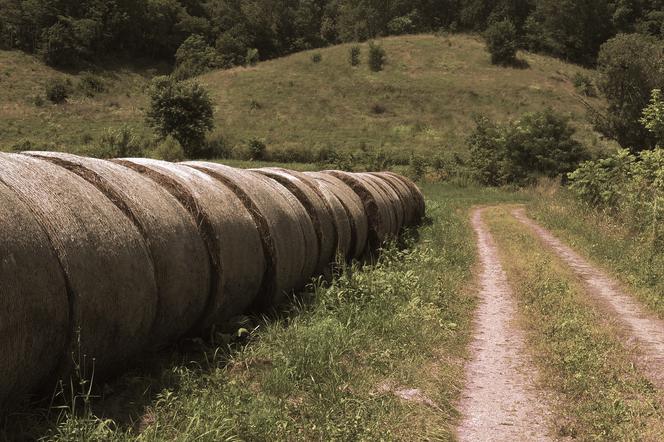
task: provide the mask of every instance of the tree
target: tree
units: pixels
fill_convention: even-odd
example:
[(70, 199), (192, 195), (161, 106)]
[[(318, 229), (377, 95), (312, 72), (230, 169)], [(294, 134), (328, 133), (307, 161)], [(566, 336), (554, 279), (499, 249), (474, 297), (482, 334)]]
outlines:
[(199, 84), (193, 81), (178, 81), (170, 77), (161, 76), (156, 78), (152, 81), (149, 91), (150, 104), (147, 114), (147, 122), (152, 127), (163, 137), (171, 135), (180, 143), (189, 158), (197, 157), (204, 152), (205, 134), (213, 129), (213, 107), (208, 92)]
[(652, 97), (649, 105), (644, 109), (642, 118), (640, 120), (644, 127), (655, 136), (657, 145), (659, 147), (664, 147), (664, 98), (660, 89), (656, 89), (652, 91)]
[(596, 112), (595, 126), (604, 135), (617, 141), (620, 145), (633, 151), (638, 151), (654, 147), (656, 138), (640, 123), (643, 110), (648, 105), (652, 90), (661, 89), (664, 84), (664, 75), (660, 68), (664, 59), (662, 52), (662, 44), (653, 38), (636, 34), (620, 35), (610, 40), (602, 46), (598, 61), (599, 78), (598, 87), (608, 102), (606, 112)]
[(510, 65), (515, 64), (516, 60), (517, 46), (517, 36), (516, 29), (510, 20), (504, 20), (490, 25), (484, 36), (488, 50), (491, 55), (491, 60), (492, 64), (501, 65)]
[(380, 46), (370, 42), (369, 46), (368, 63), (371, 71), (376, 72), (382, 71), (386, 60), (386, 53), (384, 49)]
[(214, 48), (208, 45), (204, 38), (199, 35), (192, 35), (186, 39), (177, 51), (175, 55), (176, 63), (176, 67), (173, 74), (175, 78), (181, 80), (200, 75), (210, 70), (220, 67), (221, 62)]

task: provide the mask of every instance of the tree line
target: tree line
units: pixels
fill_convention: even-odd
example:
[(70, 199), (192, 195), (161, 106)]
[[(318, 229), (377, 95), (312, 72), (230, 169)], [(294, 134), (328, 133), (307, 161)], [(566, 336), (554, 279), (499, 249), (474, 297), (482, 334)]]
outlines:
[(595, 63), (601, 43), (620, 33), (640, 33), (660, 38), (664, 33), (664, 0), (196, 0), (0, 0), (0, 47), (41, 54), (47, 63), (62, 68), (96, 60), (99, 54), (123, 54), (173, 62), (180, 47), (192, 37), (188, 44), (208, 50), (208, 63), (218, 67), (228, 67), (276, 57), (299, 51), (345, 42), (371, 39), (380, 36), (443, 30), (456, 31), (483, 31), (494, 22), (509, 20), (516, 29), (520, 47), (547, 53), (575, 62), (591, 65)]

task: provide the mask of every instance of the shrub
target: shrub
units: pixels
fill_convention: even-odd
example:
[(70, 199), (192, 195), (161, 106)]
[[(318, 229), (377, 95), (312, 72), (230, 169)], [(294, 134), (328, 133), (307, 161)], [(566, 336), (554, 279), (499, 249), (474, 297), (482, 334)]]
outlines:
[(348, 57), (350, 65), (354, 67), (359, 66), (361, 62), (361, 49), (359, 45), (354, 45), (350, 47)]
[(201, 158), (206, 159), (226, 159), (232, 157), (232, 149), (223, 135), (218, 132), (214, 132), (206, 140), (205, 148), (201, 155)]
[(263, 160), (266, 154), (267, 148), (266, 144), (262, 141), (256, 138), (252, 138), (248, 143), (248, 148), (249, 152), (250, 160)]
[(427, 163), (424, 158), (416, 154), (412, 154), (410, 158), (409, 167), (409, 174), (412, 179), (416, 181), (422, 180), (426, 174)]
[(104, 158), (142, 157), (144, 153), (144, 146), (142, 141), (128, 125), (113, 129), (106, 129), (100, 137), (98, 144), (98, 151), (92, 155)]
[(517, 34), (515, 26), (508, 20), (495, 22), (488, 27), (484, 35), (487, 48), (491, 56), (491, 63), (497, 65), (512, 65), (516, 63), (517, 45)]
[(212, 102), (207, 91), (198, 83), (191, 81), (178, 81), (169, 77), (162, 76), (154, 79), (151, 84), (149, 91), (150, 102), (146, 117), (148, 124), (155, 129), (163, 137), (170, 135), (180, 142), (188, 158), (201, 157), (201, 150), (205, 148), (205, 134), (213, 129), (213, 111)]
[(589, 97), (597, 97), (597, 92), (593, 82), (591, 78), (581, 73), (577, 72), (573, 78), (573, 83), (575, 88), (579, 94)]
[(102, 78), (94, 74), (89, 72), (84, 72), (81, 76), (78, 83), (78, 88), (84, 95), (88, 97), (92, 97), (99, 93), (102, 93), (106, 91), (106, 87), (104, 82)]
[(414, 14), (408, 14), (410, 15), (396, 17), (389, 21), (387, 25), (388, 32), (393, 35), (401, 35), (405, 34), (412, 33), (416, 30), (415, 19)]
[(178, 49), (175, 55), (176, 64), (173, 76), (178, 79), (182, 80), (199, 75), (221, 66), (222, 63), (214, 48), (210, 47), (202, 36), (198, 35), (190, 35), (182, 44)]
[(176, 162), (183, 161), (186, 157), (183, 149), (179, 142), (171, 136), (167, 136), (163, 141), (159, 143), (155, 150), (152, 152), (152, 156), (157, 159), (160, 159), (165, 161)]
[(311, 59), (314, 64), (320, 63), (322, 60), (322, 54), (318, 52), (317, 52), (312, 55)]
[(374, 103), (371, 107), (371, 111), (373, 114), (380, 115), (384, 114), (387, 110), (385, 106), (379, 103)]
[(217, 39), (215, 44), (216, 52), (220, 58), (221, 66), (227, 68), (238, 66), (245, 64), (247, 60), (247, 54), (250, 49), (242, 37), (234, 35), (230, 30), (220, 35)]
[(260, 60), (260, 55), (258, 49), (254, 48), (249, 48), (245, 57), (245, 64), (249, 66), (253, 66), (257, 64)]
[(48, 100), (55, 104), (61, 104), (66, 102), (70, 95), (71, 89), (71, 81), (58, 78), (53, 81), (53, 82), (46, 86), (46, 96)]
[(382, 47), (371, 42), (369, 44), (369, 48), (368, 63), (371, 71), (376, 72), (382, 71), (384, 67), (386, 60), (386, 55), (385, 51)]
[(662, 92), (659, 88), (652, 91), (652, 97), (650, 103), (643, 111), (643, 115), (640, 121), (647, 130), (655, 136), (657, 145), (660, 147), (664, 147), (664, 100), (662, 96)]
[(496, 186), (503, 184), (502, 167), (502, 160), (504, 153), (504, 144), (501, 137), (500, 128), (494, 123), (486, 117), (482, 115), (475, 115), (474, 118), (476, 127), (467, 140), (470, 152), (469, 171), (474, 180), (483, 185)]

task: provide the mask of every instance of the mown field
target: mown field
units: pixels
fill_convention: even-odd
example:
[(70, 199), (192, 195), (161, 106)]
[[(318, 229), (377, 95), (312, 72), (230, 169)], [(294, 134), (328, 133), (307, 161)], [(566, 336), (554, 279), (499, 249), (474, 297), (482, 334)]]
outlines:
[[(210, 137), (232, 147), (244, 146), (251, 137), (264, 140), (270, 152), (281, 153), (282, 157), (314, 157), (311, 153), (323, 149), (380, 149), (406, 156), (413, 151), (428, 155), (437, 152), (465, 152), (464, 139), (473, 125), (472, 116), (481, 112), (499, 121), (515, 118), (525, 112), (551, 107), (570, 116), (579, 130), (578, 137), (591, 147), (599, 148), (599, 140), (587, 122), (585, 108), (575, 95), (572, 79), (576, 72), (592, 73), (579, 67), (549, 57), (526, 53), (519, 55), (530, 66), (526, 69), (501, 68), (491, 65), (483, 43), (478, 37), (462, 35), (419, 35), (387, 38), (379, 41), (387, 53), (387, 64), (383, 72), (371, 73), (365, 63), (369, 45), (361, 44), (363, 64), (353, 69), (347, 61), (350, 44), (320, 50), (322, 62), (312, 63), (313, 50), (248, 67), (216, 71), (198, 78), (209, 89), (215, 104), (215, 131)], [(139, 137), (151, 137), (151, 132), (144, 124), (145, 90), (150, 78), (164, 70), (164, 66), (121, 64), (90, 70), (103, 81), (105, 91), (87, 96), (80, 84), (86, 73), (59, 72), (45, 66), (36, 58), (16, 52), (0, 51), (0, 145), (3, 150), (32, 148), (92, 153), (105, 129), (129, 125)], [(70, 79), (73, 93), (67, 104), (54, 106), (44, 99), (45, 86), (58, 77)], [(599, 99), (588, 99), (596, 106)]]

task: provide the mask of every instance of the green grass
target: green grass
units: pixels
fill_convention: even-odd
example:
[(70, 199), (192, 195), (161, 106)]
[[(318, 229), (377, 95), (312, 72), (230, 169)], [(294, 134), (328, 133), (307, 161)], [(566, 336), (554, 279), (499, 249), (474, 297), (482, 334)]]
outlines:
[(536, 219), (568, 244), (622, 282), (644, 305), (661, 318), (664, 318), (664, 251), (654, 248), (647, 235), (641, 235), (602, 212), (590, 208), (575, 200), (573, 196), (563, 189), (535, 195), (529, 207), (529, 213)]
[(555, 431), (559, 437), (570, 437), (581, 440), (661, 440), (664, 436), (663, 416), (658, 400), (658, 393), (641, 372), (634, 368), (631, 350), (625, 347), (618, 331), (589, 300), (583, 288), (568, 268), (548, 251), (544, 251), (538, 240), (512, 217), (505, 208), (487, 211), (487, 220), (500, 248), (504, 266), (518, 299), (521, 322), (526, 330), (537, 364), (541, 367), (540, 384), (553, 393)]
[[(92, 405), (76, 412), (30, 408), (8, 419), (4, 437), (12, 441), (18, 435), (31, 438), (43, 436), (50, 440), (259, 440), (450, 440), (457, 415), (454, 405), (463, 382), (463, 367), (475, 303), (471, 284), (476, 249), (468, 220), (469, 206), (495, 201), (524, 201), (524, 196), (475, 188), (461, 189), (446, 185), (425, 185), (430, 222), (420, 229), (420, 239), (404, 248), (389, 247), (377, 264), (363, 268), (349, 267), (330, 285), (318, 284), (296, 298), (289, 308), (265, 318), (250, 318), (244, 326), (250, 333), (241, 340), (218, 334), (213, 339), (186, 341), (163, 354), (143, 356), (142, 366), (106, 386), (97, 385)], [(402, 389), (419, 389), (418, 400), (404, 400), (397, 396)]]
[[(199, 78), (211, 92), (215, 104), (216, 136), (222, 136), (230, 146), (244, 146), (250, 138), (264, 139), (269, 152), (315, 152), (321, 149), (357, 149), (363, 146), (374, 153), (378, 148), (407, 159), (411, 150), (428, 156), (443, 152), (465, 152), (465, 138), (472, 126), (472, 115), (480, 111), (499, 121), (514, 118), (524, 112), (551, 107), (571, 115), (579, 131), (578, 137), (592, 147), (600, 143), (586, 120), (584, 107), (574, 96), (573, 75), (585, 69), (543, 56), (525, 53), (520, 55), (531, 66), (527, 70), (493, 67), (483, 44), (478, 37), (462, 35), (446, 36), (419, 35), (387, 38), (379, 41), (386, 51), (388, 62), (383, 72), (371, 73), (366, 64), (368, 45), (362, 44), (362, 66), (353, 69), (347, 61), (348, 44), (320, 50), (322, 62), (313, 64), (310, 51), (244, 68), (212, 72)], [(0, 51), (0, 65), (4, 66), (0, 79), (0, 146), (5, 150), (27, 140), (38, 148), (88, 153), (91, 147), (82, 141), (90, 136), (96, 141), (105, 128), (127, 124), (146, 137), (150, 132), (144, 123), (143, 110), (146, 106), (145, 87), (153, 70), (117, 68), (100, 72), (109, 87), (108, 91), (92, 98), (77, 94), (63, 107), (49, 104), (39, 107), (34, 104), (34, 95), (43, 94), (44, 87), (56, 77), (69, 77), (75, 85), (80, 76), (56, 71), (46, 67), (35, 58), (21, 53)], [(371, 110), (377, 105), (385, 109), (381, 114)]]

